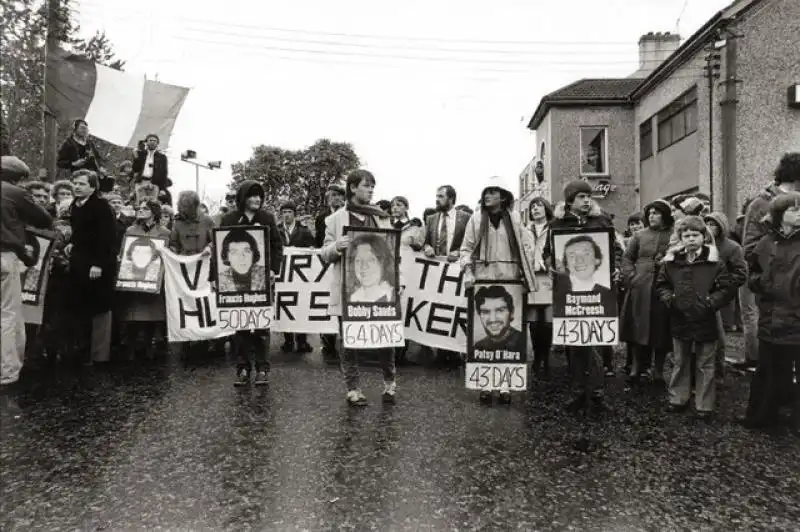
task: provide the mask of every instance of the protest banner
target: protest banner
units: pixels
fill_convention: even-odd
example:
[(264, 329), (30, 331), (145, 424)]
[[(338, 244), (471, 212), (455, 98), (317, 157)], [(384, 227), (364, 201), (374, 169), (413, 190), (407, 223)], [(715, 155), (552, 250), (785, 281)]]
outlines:
[(406, 339), (434, 348), (443, 349), (455, 352), (465, 352), (467, 343), (468, 315), (468, 305), (463, 284), (462, 272), (458, 263), (448, 261), (442, 258), (429, 258), (418, 252), (403, 253), (401, 264), (406, 285), (403, 296), (404, 324)]
[(179, 342), (209, 340), (231, 335), (235, 331), (222, 328), (209, 280), (211, 257), (200, 254), (188, 256), (180, 256), (175, 254), (166, 247), (160, 253), (164, 267), (164, 284), (166, 304), (168, 336), (169, 342)]
[(157, 294), (161, 292), (164, 269), (162, 258), (158, 251), (165, 248), (167, 243), (166, 239), (162, 237), (153, 237), (141, 235), (125, 235), (121, 249), (115, 290), (121, 291)]
[(405, 339), (399, 290), (400, 236), (397, 230), (345, 226), (343, 232), (351, 238), (343, 257), (342, 306), (342, 340), (344, 348), (355, 349), (373, 349), (405, 346)]
[(23, 315), (25, 323), (36, 325), (42, 324), (45, 299), (49, 278), (50, 265), (55, 238), (55, 234), (51, 232), (32, 229), (26, 229), (26, 251), (36, 258), (36, 264), (22, 272), (21, 277), (23, 309)]
[(553, 289), (553, 345), (578, 346), (612, 346), (618, 343), (619, 321), (616, 296), (611, 279), (612, 266), (614, 259), (614, 229), (555, 229), (551, 230), (552, 246), (556, 260), (556, 272)]
[(262, 330), (271, 328), (273, 313), (270, 285), (268, 234), (269, 228), (262, 226), (234, 226), (214, 228), (214, 254), (216, 277), (216, 299), (221, 325), (225, 330)]
[(283, 247), (284, 254), (281, 269), (275, 283), (275, 318), (271, 330), (278, 332), (325, 334), (338, 334), (338, 321), (328, 314), (329, 287), (331, 282), (332, 270), (329, 265), (322, 262), (319, 249), (311, 248)]
[(469, 321), (465, 379), (467, 389), (486, 391), (497, 390), (522, 391), (527, 389), (526, 340), (524, 317), (524, 286), (521, 282), (505, 281), (477, 281), (470, 292), (469, 303)]

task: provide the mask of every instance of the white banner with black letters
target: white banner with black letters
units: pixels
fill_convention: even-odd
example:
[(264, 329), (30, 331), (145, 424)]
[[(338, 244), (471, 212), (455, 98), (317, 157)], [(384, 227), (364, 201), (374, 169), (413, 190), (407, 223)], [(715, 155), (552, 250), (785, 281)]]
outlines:
[(275, 300), (274, 307), (275, 319), (272, 326), (272, 331), (281, 332), (324, 334), (338, 334), (338, 320), (328, 314), (329, 289), (333, 270), (321, 260), (319, 248), (307, 248), (285, 247), (281, 270), (275, 281)]
[(214, 296), (209, 280), (211, 257), (200, 254), (188, 256), (180, 256), (165, 248), (161, 250), (164, 268), (164, 279), (168, 332), (168, 341), (173, 342), (198, 341), (215, 339), (233, 334), (234, 330), (222, 328)]

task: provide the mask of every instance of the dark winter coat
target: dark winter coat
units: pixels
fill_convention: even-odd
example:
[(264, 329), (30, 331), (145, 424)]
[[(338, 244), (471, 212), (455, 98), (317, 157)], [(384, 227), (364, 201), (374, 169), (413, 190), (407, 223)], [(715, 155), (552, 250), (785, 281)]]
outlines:
[(213, 229), (215, 225), (211, 217), (202, 215), (193, 219), (188, 219), (179, 213), (174, 220), (169, 242), (169, 248), (178, 255), (192, 255), (200, 253), (210, 244), (213, 242)]
[(315, 218), (315, 224), (314, 247), (321, 248), (324, 244), (326, 224), (325, 222), (326, 218), (332, 214), (332, 211), (327, 207)]
[(264, 210), (257, 211), (252, 219), (248, 219), (244, 213), (245, 202), (248, 197), (258, 192), (263, 199), (265, 194), (261, 184), (253, 180), (245, 180), (240, 185), (237, 191), (237, 210), (227, 214), (221, 220), (220, 227), (226, 227), (246, 225), (260, 225), (268, 228), (270, 259), (269, 267), (275, 274), (279, 273), (283, 257), (283, 247), (282, 240), (279, 234), (275, 218), (272, 214)]
[(771, 184), (755, 197), (748, 207), (743, 225), (743, 232), (742, 243), (744, 250), (746, 256), (753, 251), (763, 236), (769, 233), (769, 225), (766, 219), (769, 212), (770, 202), (779, 195), (784, 193), (776, 184)]
[(306, 247), (312, 247), (314, 244), (314, 237), (309, 229), (296, 220), (295, 222), (294, 229), (287, 239), (285, 227), (282, 223), (279, 227), (279, 232), (282, 240), (283, 246)]
[[(168, 160), (165, 154), (161, 153), (160, 151), (156, 151), (153, 155), (153, 173), (150, 181), (160, 189), (164, 190), (172, 186), (172, 182), (168, 176)], [(134, 181), (138, 182), (142, 180), (141, 174), (143, 173), (147, 158), (147, 150), (142, 151), (137, 151), (133, 160), (132, 167)]]
[(52, 222), (52, 218), (45, 209), (37, 205), (26, 190), (3, 180), (0, 184), (0, 199), (2, 203), (0, 207), (0, 251), (10, 251), (15, 253), (17, 257), (29, 266), (30, 261), (25, 252), (25, 229), (28, 225), (42, 229), (50, 228)]
[[(64, 142), (60, 148), (57, 157), (57, 167), (68, 171), (68, 177), (73, 172), (83, 169), (98, 172), (104, 163), (93, 142), (89, 139), (86, 140), (85, 144), (81, 144), (75, 140), (74, 136), (70, 135)], [(112, 192), (115, 181), (113, 178), (98, 175), (99, 181), (98, 191), (103, 192)], [(74, 163), (81, 159), (86, 159), (86, 163), (80, 167), (75, 166)]]
[(716, 313), (735, 298), (736, 290), (724, 265), (720, 262), (716, 248), (705, 244), (696, 260), (688, 263), (685, 251), (669, 252), (659, 272), (656, 284), (657, 294), (670, 310), (670, 324), (673, 338), (690, 341), (711, 342), (718, 340), (719, 336)]
[[(72, 246), (69, 267), (71, 298), (70, 302), (75, 312), (85, 316), (91, 316), (109, 311), (112, 307), (117, 263), (116, 252), (116, 226), (114, 214), (107, 202), (94, 193), (87, 200), (83, 206), (78, 205), (77, 200), (73, 201), (70, 210), (70, 224), (72, 228)], [(98, 279), (92, 280), (88, 277), (91, 266), (101, 267), (102, 273)]]
[(755, 293), (759, 312), (758, 336), (762, 341), (782, 345), (797, 345), (800, 350), (800, 230), (788, 236), (777, 230), (773, 229), (759, 241), (748, 258), (749, 270), (749, 287)]
[(621, 337), (623, 341), (664, 351), (672, 351), (672, 337), (670, 331), (669, 310), (659, 298), (655, 290), (655, 285), (658, 271), (667, 252), (673, 228), (668, 227), (662, 230), (647, 228), (638, 231), (630, 240), (623, 256), (621, 269), (623, 282), (626, 288), (626, 296), (621, 313)]

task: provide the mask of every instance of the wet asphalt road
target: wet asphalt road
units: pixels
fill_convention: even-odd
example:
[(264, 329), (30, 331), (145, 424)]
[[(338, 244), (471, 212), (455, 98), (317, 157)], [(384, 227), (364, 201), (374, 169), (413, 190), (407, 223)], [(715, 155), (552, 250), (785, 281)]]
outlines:
[(620, 378), (607, 381), (612, 412), (597, 422), (566, 414), (561, 407), (568, 398), (565, 371), (559, 359), (550, 382), (536, 382), (528, 394), (515, 396), (512, 406), (480, 406), (475, 394), (463, 389), (463, 373), (413, 367), (400, 369), (397, 406), (380, 405), (380, 373), (370, 367), (362, 379), (370, 407), (356, 411), (345, 406), (343, 382), (336, 367), (326, 366), (316, 354), (276, 356), (268, 388), (234, 389), (232, 368), (226, 359), (183, 362), (174, 356), (157, 363), (59, 373), (3, 395), (0, 413), (0, 530), (569, 530), (800, 529), (800, 440), (788, 436), (750, 433), (730, 421), (744, 407), (748, 377), (729, 374), (720, 395), (719, 418), (709, 426), (686, 415), (666, 415), (662, 396), (653, 389), (626, 393)]

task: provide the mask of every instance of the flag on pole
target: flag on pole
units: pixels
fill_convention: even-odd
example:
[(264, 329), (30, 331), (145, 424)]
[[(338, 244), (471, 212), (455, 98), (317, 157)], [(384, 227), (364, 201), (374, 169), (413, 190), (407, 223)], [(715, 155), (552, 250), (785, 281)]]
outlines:
[(83, 118), (89, 123), (92, 135), (119, 146), (136, 148), (136, 143), (150, 133), (158, 134), (162, 148), (168, 146), (171, 133), (179, 113), (189, 92), (189, 88), (166, 84), (104, 66), (82, 56), (61, 50), (52, 50), (48, 57), (46, 99), (48, 110), (59, 118), (70, 119)]

